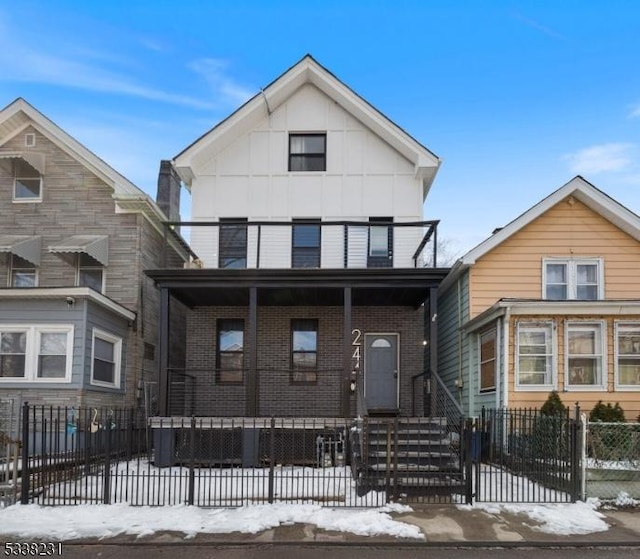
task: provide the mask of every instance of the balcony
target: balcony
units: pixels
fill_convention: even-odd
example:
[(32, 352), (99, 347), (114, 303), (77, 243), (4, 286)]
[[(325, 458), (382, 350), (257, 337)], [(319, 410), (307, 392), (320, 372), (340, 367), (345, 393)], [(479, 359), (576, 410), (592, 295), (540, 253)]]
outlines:
[(368, 221), (325, 221), (310, 219), (287, 221), (251, 221), (236, 219), (224, 219), (213, 222), (165, 222), (163, 268), (173, 267), (167, 256), (169, 243), (178, 242), (188, 250), (191, 259), (183, 267), (215, 269), (353, 269), (390, 268), (437, 268), (437, 221), (392, 222), (384, 218), (373, 218)]

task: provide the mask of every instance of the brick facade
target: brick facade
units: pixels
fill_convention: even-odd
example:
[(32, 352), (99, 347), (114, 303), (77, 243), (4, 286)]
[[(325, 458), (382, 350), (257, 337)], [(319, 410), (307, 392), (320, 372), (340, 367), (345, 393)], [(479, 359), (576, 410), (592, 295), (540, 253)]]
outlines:
[[(269, 307), (258, 307), (258, 416), (296, 416), (300, 417), (341, 416), (340, 403), (343, 373), (343, 307), (300, 306), (296, 307)], [(248, 307), (196, 307), (189, 314), (187, 322), (187, 351), (186, 372), (193, 376), (194, 414), (212, 416), (245, 416), (247, 389), (247, 371), (241, 385), (219, 383), (215, 375), (216, 361), (216, 321), (221, 318), (243, 319), (245, 326), (244, 350), (246, 368), (250, 352), (247, 345)], [(400, 414), (406, 416), (412, 414), (412, 377), (423, 371), (424, 361), (423, 332), (423, 310), (404, 307), (378, 306), (374, 307), (352, 307), (352, 327), (361, 331), (363, 336), (368, 333), (399, 333)], [(317, 383), (297, 384), (291, 381), (291, 320), (297, 318), (318, 319), (317, 359), (318, 371)], [(179, 403), (181, 394), (175, 391), (173, 405)], [(355, 415), (355, 397), (351, 396), (351, 412)], [(366, 371), (366, 358), (363, 345), (362, 368)]]

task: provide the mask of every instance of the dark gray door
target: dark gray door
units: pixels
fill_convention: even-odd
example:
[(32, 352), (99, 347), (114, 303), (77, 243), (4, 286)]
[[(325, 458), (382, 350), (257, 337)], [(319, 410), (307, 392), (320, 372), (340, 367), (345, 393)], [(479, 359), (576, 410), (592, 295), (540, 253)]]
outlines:
[(398, 367), (397, 350), (397, 334), (370, 334), (365, 336), (365, 397), (367, 405), (370, 410), (396, 410), (397, 404)]

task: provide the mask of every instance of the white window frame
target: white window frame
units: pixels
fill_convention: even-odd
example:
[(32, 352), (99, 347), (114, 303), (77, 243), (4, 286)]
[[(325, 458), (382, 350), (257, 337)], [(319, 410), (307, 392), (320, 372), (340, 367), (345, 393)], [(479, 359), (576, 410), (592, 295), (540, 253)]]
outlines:
[(34, 274), (34, 283), (33, 287), (37, 287), (39, 280), (38, 267), (32, 264), (27, 267), (19, 267), (15, 266), (14, 262), (14, 258), (20, 258), (16, 255), (10, 252), (9, 256), (8, 283), (7, 282), (8, 287), (18, 289), (18, 288), (23, 289), (26, 287), (18, 287), (14, 285), (14, 272), (24, 270), (33, 270)]
[[(614, 322), (614, 363), (615, 385), (615, 391), (640, 391), (640, 384), (633, 385), (627, 384), (623, 384), (620, 382), (619, 369), (619, 334), (621, 331), (636, 332), (640, 337), (640, 322)], [(638, 358), (640, 361), (640, 352), (638, 352)]]
[[(119, 389), (121, 384), (122, 343), (122, 338), (119, 337), (105, 331), (93, 327), (92, 334), (91, 367), (91, 374), (90, 381), (91, 385), (109, 388)], [(114, 382), (110, 383), (94, 379), (95, 349), (95, 339), (98, 338), (114, 345)]]
[[(518, 322), (515, 334), (515, 346), (514, 355), (516, 376), (515, 387), (517, 391), (548, 391), (557, 389), (557, 355), (556, 324), (552, 321), (523, 321)], [(550, 350), (550, 354), (544, 354), (545, 358), (550, 356), (550, 365), (551, 369), (549, 372), (550, 382), (541, 384), (532, 384), (520, 383), (520, 333), (522, 330), (537, 331), (545, 331), (545, 335), (548, 336), (548, 345)], [(543, 356), (540, 354), (525, 354), (528, 355)]]
[[(564, 367), (565, 371), (564, 380), (564, 389), (567, 391), (582, 391), (587, 392), (592, 391), (605, 391), (607, 387), (608, 374), (607, 367), (607, 329), (605, 321), (567, 321), (565, 324), (565, 346)], [(570, 354), (569, 334), (570, 330), (599, 330), (599, 335), (598, 339), (600, 346), (600, 354), (599, 354), (601, 378), (599, 383), (591, 385), (585, 384), (570, 384), (569, 360), (571, 356), (578, 356), (583, 355), (587, 358), (594, 356), (598, 357), (598, 353), (590, 354)]]
[[(478, 394), (493, 394), (497, 391), (498, 387), (499, 348), (498, 327), (493, 327), (478, 333), (477, 341), (478, 341), (477, 355), (478, 361)], [(494, 358), (482, 361), (482, 340), (484, 336), (490, 335), (493, 334), (494, 340)], [(482, 386), (482, 365), (493, 360), (494, 366), (493, 386), (484, 388)]]
[[(25, 358), (25, 377), (0, 377), (0, 383), (30, 383), (47, 384), (70, 383), (72, 375), (73, 355), (74, 325), (31, 324), (27, 325), (23, 324), (1, 324), (0, 331), (5, 332), (24, 332), (26, 335)], [(40, 353), (40, 341), (42, 333), (66, 333), (66, 353), (65, 376), (61, 378), (42, 378), (38, 377), (38, 360)]]
[[(17, 166), (14, 166), (14, 177), (12, 193), (12, 199), (13, 203), (35, 203), (42, 202), (43, 198), (43, 179), (42, 174), (37, 171), (39, 177), (31, 176), (19, 176), (17, 170)], [(17, 189), (18, 181), (22, 179), (29, 180), (39, 180), (39, 189), (38, 196), (24, 197), (17, 196)]]
[(597, 266), (597, 276), (598, 280), (596, 301), (604, 299), (604, 259), (600, 257), (583, 257), (579, 258), (543, 258), (542, 265), (542, 298), (548, 301), (547, 292), (547, 266), (550, 264), (564, 264), (567, 268), (567, 300), (588, 300), (586, 299), (577, 299), (577, 269), (578, 265), (593, 265)]

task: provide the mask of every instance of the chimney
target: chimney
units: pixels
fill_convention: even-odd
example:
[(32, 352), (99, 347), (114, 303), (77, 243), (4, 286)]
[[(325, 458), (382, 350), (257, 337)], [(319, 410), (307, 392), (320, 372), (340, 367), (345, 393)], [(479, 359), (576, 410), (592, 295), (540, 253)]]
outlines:
[(168, 221), (180, 221), (180, 192), (181, 182), (176, 172), (173, 168), (170, 161), (166, 160), (161, 160), (157, 186), (157, 196), (156, 201), (159, 207), (166, 216)]

